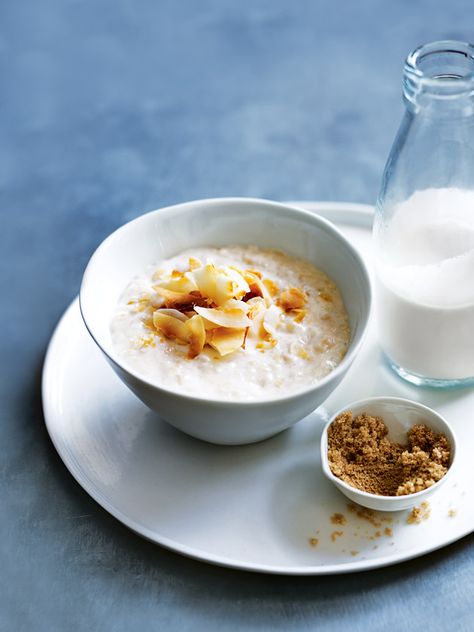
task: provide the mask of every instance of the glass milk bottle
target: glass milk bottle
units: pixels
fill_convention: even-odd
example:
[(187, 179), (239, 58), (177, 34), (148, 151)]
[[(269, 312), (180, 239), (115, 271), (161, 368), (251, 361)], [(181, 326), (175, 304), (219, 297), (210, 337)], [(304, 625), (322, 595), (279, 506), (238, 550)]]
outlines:
[(390, 365), (402, 377), (415, 384), (442, 387), (474, 384), (474, 46), (463, 42), (441, 41), (419, 47), (408, 56), (404, 67), (403, 90), (406, 111), (385, 168), (374, 223), (374, 238), (376, 258), (376, 308), (380, 343)]

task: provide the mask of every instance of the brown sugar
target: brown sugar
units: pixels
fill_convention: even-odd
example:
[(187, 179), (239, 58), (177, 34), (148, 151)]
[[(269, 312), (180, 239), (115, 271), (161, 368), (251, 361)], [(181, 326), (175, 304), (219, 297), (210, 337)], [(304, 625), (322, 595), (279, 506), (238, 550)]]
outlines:
[(311, 547), (315, 547), (318, 546), (319, 542), (319, 539), (314, 537), (310, 537), (312, 538), (309, 538), (309, 543)]
[(343, 535), (343, 531), (335, 531), (331, 533), (331, 538), (332, 542), (335, 542), (337, 538)]
[(421, 524), (422, 520), (426, 520), (429, 518), (431, 511), (429, 504), (430, 503), (424, 502), (418, 507), (414, 507), (411, 511), (407, 519), (407, 524)]
[(355, 514), (359, 518), (368, 522), (375, 528), (380, 528), (384, 522), (387, 523), (392, 523), (392, 518), (370, 509), (350, 503), (347, 506), (348, 511)]
[(341, 513), (334, 513), (331, 517), (330, 519), (332, 524), (344, 526), (346, 523), (347, 525), (347, 520), (343, 514)]
[(333, 474), (350, 485), (366, 492), (386, 496), (397, 496), (411, 494), (430, 487), (445, 475), (449, 466), (450, 454), (450, 446), (445, 434), (435, 432), (425, 425), (415, 425), (407, 432), (407, 446), (388, 440), (388, 428), (380, 417), (374, 417), (364, 413), (354, 417), (349, 410), (339, 415), (328, 428), (328, 459), (330, 468)]

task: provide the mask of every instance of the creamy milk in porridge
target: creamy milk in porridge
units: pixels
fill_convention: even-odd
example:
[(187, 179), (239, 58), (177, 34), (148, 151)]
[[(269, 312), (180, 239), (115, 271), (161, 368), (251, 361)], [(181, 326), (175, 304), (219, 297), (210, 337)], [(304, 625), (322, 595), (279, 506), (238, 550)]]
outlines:
[(286, 395), (312, 385), (333, 370), (345, 355), (350, 336), (347, 314), (337, 287), (325, 274), (307, 262), (292, 257), (280, 251), (260, 249), (254, 246), (219, 248), (196, 248), (151, 266), (148, 273), (131, 281), (121, 297), (111, 324), (112, 341), (117, 352), (129, 367), (153, 383), (190, 395), (238, 401), (249, 401)]

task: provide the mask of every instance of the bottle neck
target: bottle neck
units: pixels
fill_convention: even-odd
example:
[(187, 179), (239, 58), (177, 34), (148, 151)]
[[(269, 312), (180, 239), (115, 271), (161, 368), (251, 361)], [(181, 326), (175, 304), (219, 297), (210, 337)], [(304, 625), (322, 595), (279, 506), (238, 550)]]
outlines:
[(424, 45), (414, 50), (407, 58), (404, 69), (403, 86), (404, 102), (411, 112), (437, 118), (474, 116), (474, 46), (468, 43), (446, 40)]

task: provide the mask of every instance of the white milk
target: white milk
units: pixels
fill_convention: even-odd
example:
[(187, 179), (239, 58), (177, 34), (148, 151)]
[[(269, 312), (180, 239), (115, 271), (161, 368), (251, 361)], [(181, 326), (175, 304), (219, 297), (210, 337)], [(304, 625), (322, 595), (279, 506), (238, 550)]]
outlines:
[(379, 246), (377, 276), (379, 336), (382, 347), (392, 360), (410, 372), (434, 379), (462, 379), (474, 376), (474, 192), (460, 189), (441, 188), (418, 191), (407, 200), (394, 209), (394, 215), (383, 235), (378, 235)]

